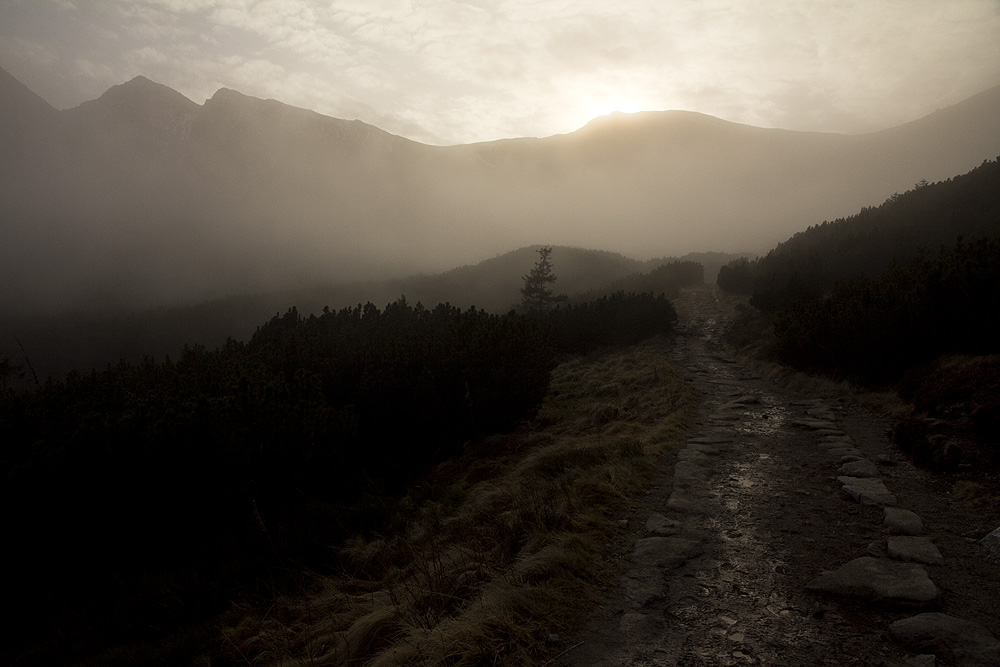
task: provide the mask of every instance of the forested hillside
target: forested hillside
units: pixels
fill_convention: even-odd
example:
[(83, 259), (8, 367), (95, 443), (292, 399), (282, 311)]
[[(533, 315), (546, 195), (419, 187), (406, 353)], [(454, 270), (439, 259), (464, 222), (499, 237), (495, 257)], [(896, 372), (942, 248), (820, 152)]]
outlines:
[(878, 207), (866, 208), (853, 217), (820, 224), (796, 235), (756, 261), (736, 261), (723, 268), (718, 279), (722, 288), (735, 293), (752, 293), (752, 304), (775, 322), (781, 359), (805, 368), (843, 373), (873, 381), (892, 379), (909, 365), (945, 353), (987, 353), (995, 350), (983, 326), (995, 314), (998, 258), (996, 237), (1000, 234), (1000, 161), (991, 160), (965, 175), (934, 184), (921, 183), (906, 193), (894, 196)]
[[(5, 359), (0, 397), (0, 428), (3, 519), (18, 580), (8, 598), (19, 611), (15, 634), (29, 644), (51, 644), (78, 657), (102, 643), (144, 641), (185, 624), (203, 622), (240, 592), (279, 585), (287, 567), (335, 567), (329, 547), (348, 535), (379, 530), (387, 519), (382, 498), (397, 496), (432, 465), (461, 453), (468, 440), (506, 430), (535, 414), (545, 395), (557, 354), (584, 353), (600, 346), (630, 343), (671, 330), (677, 315), (664, 295), (622, 293), (546, 313), (499, 315), (441, 304), (430, 309), (400, 299), (381, 310), (372, 304), (304, 317), (294, 307), (263, 324), (246, 344), (231, 339), (220, 348), (186, 347), (178, 359), (109, 366), (103, 372), (73, 373), (28, 391), (14, 391), (8, 380), (28, 370)], [(26, 665), (64, 662), (58, 652)], [(18, 655), (19, 643), (0, 648), (0, 656)]]
[[(935, 184), (920, 183), (913, 189), (849, 218), (821, 224), (796, 235), (756, 261), (737, 260), (721, 270), (718, 284), (727, 291), (753, 295), (750, 301), (773, 329), (776, 358), (798, 368), (875, 385), (895, 387), (916, 405), (920, 426), (903, 425), (898, 429), (900, 444), (933, 463), (952, 467), (971, 457), (1000, 463), (1000, 456), (990, 448), (973, 457), (954, 440), (1000, 434), (1000, 384), (992, 370), (1000, 343), (993, 330), (1000, 319), (1000, 160), (988, 161), (967, 174)], [(940, 420), (950, 420), (953, 428), (942, 428)]]
[[(236, 295), (193, 305), (113, 312), (81, 308), (56, 315), (27, 318), (0, 318), (0, 359), (7, 357), (32, 364), (42, 381), (49, 375), (60, 376), (72, 369), (101, 369), (122, 359), (136, 364), (147, 355), (161, 360), (165, 354), (176, 357), (184, 344), (202, 344), (209, 348), (220, 346), (229, 338), (247, 341), (261, 321), (294, 305), (302, 315), (319, 314), (326, 305), (335, 310), (368, 302), (388, 303), (404, 295), (413, 303), (447, 303), (463, 309), (473, 306), (494, 313), (505, 313), (520, 301), (521, 276), (529, 270), (536, 257), (535, 247), (524, 247), (470, 266), (458, 267), (444, 273), (408, 276), (390, 280), (318, 285), (280, 292)], [(684, 260), (662, 259), (641, 262), (616, 253), (556, 245), (553, 256), (558, 275), (557, 290), (574, 300), (590, 300), (616, 291), (666, 293), (668, 297), (697, 278), (697, 272), (679, 273), (674, 269), (662, 271), (656, 267)], [(718, 266), (733, 255), (707, 254), (698, 255)], [(652, 279), (634, 280), (641, 274)]]
[(896, 194), (879, 206), (864, 208), (854, 216), (812, 226), (778, 245), (765, 256), (754, 262), (737, 261), (725, 266), (719, 278), (719, 285), (730, 292), (753, 293), (755, 305), (768, 312), (781, 309), (798, 291), (816, 295), (825, 294), (838, 280), (865, 275), (874, 278), (893, 262), (907, 261), (921, 252), (936, 252), (941, 245), (951, 246), (958, 237), (994, 236), (1000, 233), (1000, 161), (992, 160), (963, 175), (936, 184), (920, 183), (904, 194)]

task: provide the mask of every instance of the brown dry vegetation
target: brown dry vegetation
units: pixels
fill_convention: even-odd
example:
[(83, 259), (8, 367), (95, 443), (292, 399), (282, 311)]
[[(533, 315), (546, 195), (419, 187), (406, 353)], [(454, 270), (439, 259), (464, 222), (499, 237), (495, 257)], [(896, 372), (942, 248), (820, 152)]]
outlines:
[(355, 538), (339, 549), (344, 571), (338, 576), (314, 576), (306, 594), (279, 599), (268, 609), (240, 608), (240, 619), (223, 629), (226, 657), (233, 664), (272, 665), (517, 665), (538, 664), (564, 650), (551, 636), (578, 627), (603, 588), (616, 577), (617, 568), (607, 550), (621, 515), (668, 461), (697, 410), (697, 397), (668, 364), (669, 342), (659, 337), (629, 348), (566, 361), (554, 371), (549, 394), (537, 418), (510, 434), (468, 444), (462, 458), (439, 466), (425, 484), (402, 502), (411, 518), (392, 534)]

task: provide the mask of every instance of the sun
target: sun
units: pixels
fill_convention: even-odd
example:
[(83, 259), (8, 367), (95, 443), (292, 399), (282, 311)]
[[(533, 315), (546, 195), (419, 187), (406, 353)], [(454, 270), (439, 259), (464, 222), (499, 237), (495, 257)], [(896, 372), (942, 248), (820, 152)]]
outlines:
[(627, 113), (633, 113), (645, 110), (637, 99), (620, 98), (610, 99), (594, 100), (589, 104), (588, 111), (590, 118), (606, 115), (616, 112)]
[(625, 94), (607, 94), (605, 95), (589, 95), (583, 96), (574, 107), (578, 111), (574, 114), (577, 127), (581, 127), (596, 118), (608, 115), (616, 112), (630, 114), (642, 111), (652, 110), (650, 106), (639, 97)]

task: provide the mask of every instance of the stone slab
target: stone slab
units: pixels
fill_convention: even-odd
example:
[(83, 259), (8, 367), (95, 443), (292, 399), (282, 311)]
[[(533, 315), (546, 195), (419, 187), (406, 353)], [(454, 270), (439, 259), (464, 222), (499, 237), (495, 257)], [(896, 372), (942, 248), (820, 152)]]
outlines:
[(1000, 528), (997, 528), (977, 542), (985, 554), (987, 559), (995, 562), (1000, 563)]
[(698, 515), (705, 514), (707, 511), (703, 504), (692, 499), (681, 490), (677, 489), (672, 492), (666, 504), (668, 509), (684, 514), (689, 514)]
[(1000, 642), (981, 625), (941, 613), (924, 613), (900, 620), (890, 624), (889, 633), (891, 638), (909, 650), (918, 653), (933, 653), (939, 658), (941, 663), (961, 667), (994, 667), (1000, 664)]
[(944, 559), (937, 547), (927, 537), (913, 536), (892, 536), (887, 539), (887, 555), (896, 560), (920, 563), (931, 565), (940, 565), (944, 564)]
[(840, 467), (839, 472), (841, 475), (860, 478), (876, 478), (880, 476), (880, 472), (876, 464), (866, 459), (862, 459), (857, 461), (846, 463)]
[(862, 478), (847, 476), (837, 476), (838, 481), (842, 484), (842, 491), (846, 496), (863, 504), (870, 505), (895, 505), (897, 501), (896, 497), (888, 491), (881, 479), (872, 478)]
[(883, 524), (888, 527), (890, 531), (904, 535), (916, 536), (923, 534), (923, 526), (921, 518), (912, 511), (900, 508), (890, 507), (885, 507)]
[(834, 571), (825, 573), (809, 582), (806, 587), (811, 591), (837, 597), (844, 597), (862, 600), (885, 607), (924, 610), (934, 608), (940, 600), (940, 591), (929, 578), (925, 569), (919, 565), (869, 557), (863, 557), (852, 560)]

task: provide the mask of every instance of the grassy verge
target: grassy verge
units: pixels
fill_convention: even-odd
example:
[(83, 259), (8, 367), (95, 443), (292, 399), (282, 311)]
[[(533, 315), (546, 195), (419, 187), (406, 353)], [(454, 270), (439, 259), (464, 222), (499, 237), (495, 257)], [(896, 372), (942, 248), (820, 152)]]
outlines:
[(363, 664), (368, 665), (525, 665), (542, 663), (565, 649), (552, 637), (579, 627), (618, 569), (606, 551), (618, 528), (614, 517), (626, 511), (667, 462), (665, 454), (676, 449), (697, 408), (695, 393), (674, 373), (667, 360), (670, 345), (661, 338), (638, 345), (565, 362), (554, 371), (549, 394), (537, 418), (511, 434), (468, 445), (462, 457), (438, 467), (426, 482), (395, 506), (396, 528), (382, 535), (356, 537), (337, 551), (341, 574), (313, 577), (305, 594), (279, 599), (266, 609), (246, 607), (223, 629), (224, 650), (214, 663), (265, 665)]

